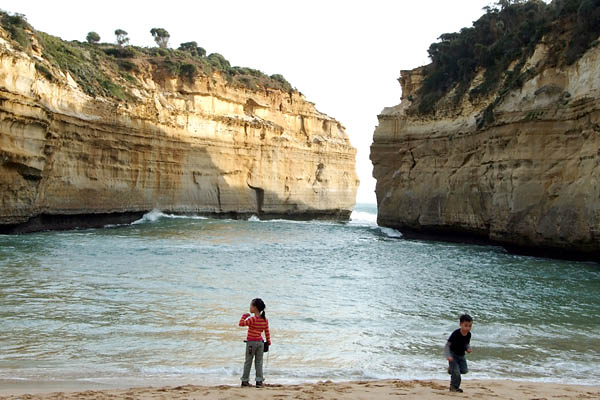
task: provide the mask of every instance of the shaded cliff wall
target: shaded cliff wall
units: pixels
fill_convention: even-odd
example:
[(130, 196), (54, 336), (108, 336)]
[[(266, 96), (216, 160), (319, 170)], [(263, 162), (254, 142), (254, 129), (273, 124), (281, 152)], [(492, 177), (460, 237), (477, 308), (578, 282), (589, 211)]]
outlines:
[[(482, 127), (481, 122), (490, 98), (471, 103), (467, 96), (457, 106), (451, 102), (452, 92), (441, 101), (435, 117), (410, 114), (411, 100), (417, 96), (423, 69), (402, 72), (403, 96), (400, 105), (382, 110), (374, 135), (371, 156), (377, 181), (378, 224), (410, 233), (435, 235), (449, 239), (464, 238), (482, 239), (520, 250), (535, 251), (541, 254), (598, 258), (600, 251), (600, 95), (600, 49), (593, 47), (570, 67), (543, 67), (544, 60), (548, 58), (549, 45), (541, 42), (525, 66), (524, 70), (538, 70), (522, 86), (507, 93), (495, 107), (494, 121)], [(471, 84), (471, 90), (482, 81), (482, 70)]]
[[(233, 215), (257, 214), (269, 216), (348, 218), (354, 204), (358, 182), (355, 170), (355, 152), (342, 125), (337, 121), (321, 113), (297, 91), (286, 92), (267, 88), (253, 90), (229, 86), (219, 73), (210, 76), (198, 75), (193, 80), (173, 77), (153, 64), (142, 64), (134, 75), (138, 84), (127, 89), (133, 97), (127, 101), (87, 96), (68, 74), (55, 69), (39, 55), (30, 55), (14, 49), (0, 29), (0, 226), (22, 224), (39, 215), (95, 215), (119, 213), (138, 213), (156, 208), (171, 212)], [(48, 80), (35, 64), (43, 63), (58, 79)]]

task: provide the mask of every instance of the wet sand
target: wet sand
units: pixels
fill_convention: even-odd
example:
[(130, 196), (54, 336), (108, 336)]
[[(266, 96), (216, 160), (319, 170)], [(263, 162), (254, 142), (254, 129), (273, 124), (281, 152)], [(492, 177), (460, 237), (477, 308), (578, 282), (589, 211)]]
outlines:
[(527, 399), (531, 400), (570, 399), (600, 399), (600, 386), (582, 386), (558, 384), (525, 382), (505, 380), (464, 380), (463, 385), (464, 393), (451, 393), (448, 389), (448, 381), (420, 381), (385, 380), (383, 381), (366, 381), (334, 383), (328, 381), (311, 384), (295, 385), (268, 385), (264, 388), (242, 388), (235, 386), (199, 386), (193, 385), (100, 390), (81, 390), (73, 391), (73, 387), (65, 387), (64, 390), (42, 393), (32, 384), (31, 388), (23, 387), (17, 391), (6, 388), (0, 388), (0, 399), (62, 399), (66, 400), (79, 399), (206, 399), (215, 400), (236, 399), (255, 400), (278, 399), (326, 400), (341, 399), (357, 400), (370, 399), (377, 400), (402, 398), (411, 399), (473, 398), (478, 399)]

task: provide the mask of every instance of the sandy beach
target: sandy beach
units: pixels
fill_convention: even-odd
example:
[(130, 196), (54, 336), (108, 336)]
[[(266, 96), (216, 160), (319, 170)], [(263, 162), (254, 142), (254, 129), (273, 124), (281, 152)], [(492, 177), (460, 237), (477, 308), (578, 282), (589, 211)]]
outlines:
[[(64, 391), (56, 391), (49, 393), (26, 394), (27, 388), (9, 393), (4, 389), (0, 389), (0, 399), (12, 400), (23, 399), (138, 399), (212, 399), (216, 400), (235, 399), (294, 399), (317, 400), (350, 399), (396, 399), (400, 396), (409, 399), (434, 399), (464, 397), (480, 399), (527, 399), (531, 400), (568, 399), (600, 399), (600, 386), (584, 386), (499, 380), (466, 380), (463, 385), (465, 393), (450, 393), (446, 381), (420, 381), (384, 380), (386, 381), (366, 381), (334, 383), (328, 381), (313, 384), (293, 385), (269, 385), (262, 389), (227, 386), (199, 386), (193, 385), (102, 390)], [(30, 393), (38, 391), (32, 385)]]

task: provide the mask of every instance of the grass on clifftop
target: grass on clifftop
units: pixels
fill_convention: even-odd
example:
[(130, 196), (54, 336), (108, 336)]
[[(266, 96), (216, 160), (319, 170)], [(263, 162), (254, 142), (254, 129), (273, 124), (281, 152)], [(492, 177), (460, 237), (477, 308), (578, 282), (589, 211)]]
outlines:
[(256, 69), (232, 66), (226, 58), (218, 53), (206, 55), (203, 49), (189, 45), (194, 42), (183, 43), (179, 50), (158, 47), (150, 48), (131, 46), (119, 46), (115, 44), (72, 41), (65, 41), (59, 38), (34, 29), (22, 14), (10, 14), (0, 10), (0, 25), (8, 34), (15, 47), (30, 54), (41, 53), (50, 65), (37, 61), (36, 68), (47, 80), (55, 81), (59, 79), (51, 69), (54, 68), (69, 73), (81, 88), (91, 96), (106, 96), (121, 100), (131, 100), (135, 99), (127, 92), (126, 85), (140, 85), (134, 74), (149, 63), (156, 67), (153, 71), (160, 71), (172, 78), (178, 77), (191, 83), (199, 76), (209, 76), (216, 72), (220, 72), (231, 86), (256, 90), (264, 87), (288, 92), (293, 90), (289, 82), (281, 75), (277, 74), (269, 76)]
[[(573, 64), (592, 46), (596, 45), (600, 30), (600, 0), (555, 0), (548, 4), (540, 0), (500, 0), (493, 6), (485, 8), (486, 13), (469, 28), (463, 28), (460, 32), (443, 34), (438, 42), (432, 44), (428, 50), (432, 63), (424, 67), (424, 81), (415, 102), (416, 112), (421, 115), (434, 114), (439, 100), (454, 89), (454, 101), (457, 105), (467, 94), (472, 102), (492, 94), (501, 97), (510, 90), (521, 86), (536, 71), (523, 69), (526, 59), (531, 56), (537, 45), (543, 38), (551, 47), (545, 66), (560, 66)], [(472, 81), (480, 70), (485, 70), (482, 83), (467, 93)], [(484, 123), (493, 121), (493, 107), (500, 102), (498, 98), (486, 113)]]

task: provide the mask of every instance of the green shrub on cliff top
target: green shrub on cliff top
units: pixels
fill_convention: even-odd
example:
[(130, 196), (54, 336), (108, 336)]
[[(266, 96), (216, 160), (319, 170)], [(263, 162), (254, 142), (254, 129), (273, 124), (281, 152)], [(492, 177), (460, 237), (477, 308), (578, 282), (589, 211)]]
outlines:
[(87, 61), (81, 49), (66, 42), (56, 37), (46, 34), (42, 32), (38, 32), (37, 36), (43, 50), (43, 54), (44, 58), (64, 72), (69, 72), (73, 78), (82, 88), (86, 93), (92, 96), (100, 95), (104, 92), (100, 83), (108, 79), (94, 63)]
[(86, 37), (86, 41), (91, 44), (96, 43), (98, 43), (100, 40), (101, 39), (99, 34), (93, 31), (92, 31), (88, 33)]
[(131, 74), (143, 70), (144, 63), (154, 64), (159, 77), (161, 68), (165, 70), (172, 76), (192, 82), (200, 74), (207, 76), (219, 71), (230, 85), (253, 89), (270, 88), (286, 91), (291, 90), (291, 85), (279, 74), (269, 76), (256, 69), (231, 66), (230, 62), (221, 54), (215, 52), (206, 57), (206, 51), (195, 42), (184, 42), (178, 50), (166, 48), (146, 48), (127, 46), (127, 34), (122, 28), (115, 31), (119, 45), (95, 42), (96, 37), (90, 37), (87, 42), (64, 41), (59, 38), (36, 30), (28, 24), (24, 16), (19, 14), (10, 14), (0, 10), (0, 24), (14, 42), (15, 47), (31, 53), (30, 35), (34, 35), (40, 45), (43, 56), (47, 62), (36, 62), (36, 70), (48, 80), (59, 80), (61, 74), (56, 71), (68, 72), (81, 88), (90, 96), (109, 96), (120, 100), (127, 99), (133, 100), (128, 94), (125, 86), (131, 85), (138, 86), (140, 82)]
[(572, 35), (566, 55), (566, 63), (571, 64), (578, 60), (598, 37), (600, 30), (600, 0), (582, 0), (577, 9), (577, 23), (574, 34)]
[(138, 69), (137, 65), (134, 63), (128, 60), (118, 60), (117, 63), (118, 66), (122, 69), (126, 71), (137, 71)]
[(25, 17), (23, 14), (11, 14), (4, 12), (0, 12), (0, 23), (5, 30), (10, 34), (12, 40), (19, 44), (19, 47), (23, 50), (27, 50), (31, 45), (28, 34), (27, 34), (26, 30), (32, 30)]
[(135, 50), (136, 49), (134, 49), (130, 47), (111, 47), (107, 48), (104, 48), (103, 51), (106, 54), (112, 56), (116, 58), (135, 58), (137, 54)]
[(35, 66), (36, 70), (42, 74), (47, 80), (51, 81), (55, 81), (57, 79), (56, 78), (52, 72), (44, 65), (36, 61)]
[(231, 64), (230, 63), (225, 57), (218, 53), (211, 53), (207, 58), (209, 64), (218, 70), (225, 71), (229, 70), (231, 68)]
[(206, 50), (203, 48), (198, 46), (197, 42), (193, 41), (189, 42), (187, 42), (181, 43), (179, 48), (178, 49), (178, 50), (185, 51), (189, 53), (193, 56), (203, 57), (206, 56)]
[[(555, 58), (554, 62), (558, 65), (573, 63), (588, 49), (600, 34), (600, 0), (556, 0), (549, 4), (539, 0), (501, 0), (494, 6), (485, 8), (486, 13), (469, 28), (464, 28), (459, 32), (440, 35), (440, 41), (432, 44), (428, 51), (432, 63), (423, 69), (425, 75), (417, 103), (417, 113), (424, 114), (435, 112), (437, 102), (451, 90), (455, 90), (455, 101), (462, 99), (478, 71), (485, 70), (483, 82), (468, 94), (472, 100), (495, 93), (502, 95), (511, 88), (518, 87), (531, 72), (521, 70), (525, 59), (530, 55), (544, 35), (550, 35), (554, 39), (547, 41), (554, 46), (550, 53)], [(516, 62), (516, 67), (508, 72), (509, 66)], [(560, 47), (565, 40), (568, 45)]]
[(167, 48), (168, 46), (168, 42), (170, 38), (170, 35), (168, 31), (163, 28), (151, 28), (150, 32), (158, 46), (161, 48)]
[(185, 63), (181, 65), (179, 72), (180, 77), (184, 78), (192, 82), (193, 82), (195, 76), (197, 72), (197, 67), (193, 64), (189, 63)]
[(283, 90), (288, 91), (292, 90), (292, 86), (291, 85), (282, 75), (278, 74), (274, 74), (270, 76), (271, 79), (279, 83), (281, 86)]
[(128, 34), (129, 33), (124, 30), (120, 29), (116, 29), (114, 32), (116, 39), (116, 43), (120, 46), (127, 45), (129, 42)]

